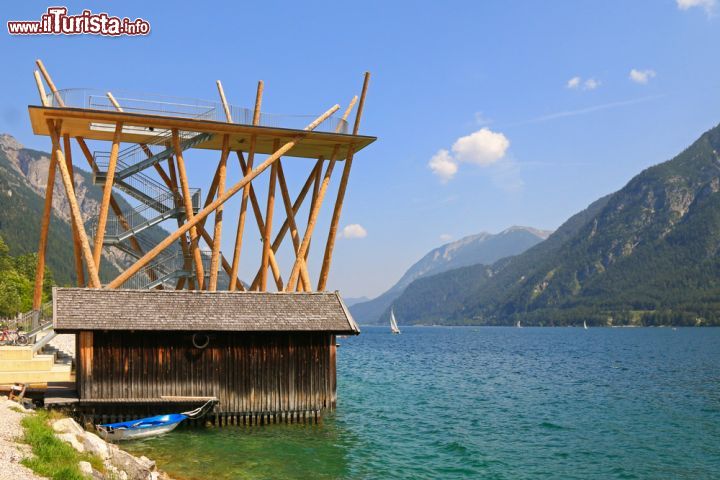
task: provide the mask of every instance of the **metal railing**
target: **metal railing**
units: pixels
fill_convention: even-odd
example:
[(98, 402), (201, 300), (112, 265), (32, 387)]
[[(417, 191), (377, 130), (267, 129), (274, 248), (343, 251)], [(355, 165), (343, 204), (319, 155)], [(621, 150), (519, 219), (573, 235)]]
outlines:
[[(130, 113), (176, 117), (223, 122), (227, 121), (222, 103), (202, 100), (182, 98), (151, 94), (134, 94), (121, 91), (113, 91), (114, 96), (125, 112)], [(60, 108), (59, 96), (66, 107), (110, 111), (117, 111), (115, 107), (110, 101), (105, 92), (91, 89), (68, 89), (59, 91), (55, 94), (51, 93), (48, 97), (51, 106)], [(263, 113), (260, 119), (259, 126), (294, 129), (302, 129), (316, 118), (316, 115), (301, 115), (269, 114)], [(340, 133), (348, 133), (348, 123), (340, 118), (332, 116), (317, 127), (316, 131)], [(233, 122), (248, 125), (252, 124), (253, 113), (252, 109), (230, 105), (230, 110)]]

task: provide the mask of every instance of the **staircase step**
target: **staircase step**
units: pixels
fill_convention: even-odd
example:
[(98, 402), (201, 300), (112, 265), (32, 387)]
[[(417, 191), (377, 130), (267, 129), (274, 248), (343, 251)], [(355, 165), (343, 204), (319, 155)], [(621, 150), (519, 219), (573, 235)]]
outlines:
[(32, 347), (26, 346), (0, 346), (0, 361), (7, 360), (32, 360), (33, 354)]
[(48, 371), (29, 371), (7, 372), (0, 372), (0, 385), (5, 384), (13, 384), (17, 382), (22, 383), (36, 383), (59, 382), (67, 382), (74, 381), (74, 376), (70, 365), (55, 365)]
[(29, 360), (6, 360), (0, 361), (0, 372), (11, 372), (34, 371), (49, 371), (53, 368), (55, 360), (55, 355), (36, 355), (35, 357)]

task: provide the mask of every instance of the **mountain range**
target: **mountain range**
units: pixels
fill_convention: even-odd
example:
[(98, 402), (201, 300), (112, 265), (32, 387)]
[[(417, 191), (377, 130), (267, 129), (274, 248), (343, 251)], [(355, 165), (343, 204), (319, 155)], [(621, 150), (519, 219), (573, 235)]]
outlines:
[[(0, 134), (0, 233), (9, 247), (11, 255), (16, 256), (37, 251), (40, 233), (40, 220), (43, 214), (45, 193), (50, 157), (49, 153), (25, 148), (10, 134)], [(61, 285), (76, 285), (76, 278), (69, 207), (60, 175), (57, 171), (53, 192), (53, 207), (49, 232), (46, 260), (56, 282)], [(73, 149), (80, 158), (74, 159), (74, 178), (76, 195), (82, 216), (86, 224), (97, 214), (102, 197), (102, 188), (93, 184), (91, 173), (77, 166), (82, 157), (79, 148)], [(134, 262), (133, 258), (118, 249), (112, 247), (103, 249), (100, 277), (103, 282), (111, 279)], [(153, 226), (143, 233), (150, 239), (164, 238), (167, 234), (160, 226)], [(120, 195), (114, 195), (122, 211), (128, 211), (133, 207)]]
[(489, 265), (504, 257), (519, 254), (547, 238), (551, 232), (536, 229), (529, 227), (513, 226), (497, 234), (481, 233), (465, 237), (432, 250), (409, 268), (399, 280), (388, 290), (379, 296), (371, 300), (363, 302), (355, 302), (350, 305), (351, 312), (356, 320), (361, 323), (376, 323), (391, 305), (404, 291), (408, 286), (418, 279), (461, 267), (479, 264)]
[(474, 265), (414, 280), (393, 303), (400, 324), (463, 324), (508, 325), (520, 321), (526, 324), (545, 325), (581, 324), (585, 320), (591, 325), (720, 325), (720, 153), (720, 126), (715, 126), (673, 159), (644, 170), (617, 192), (603, 197), (572, 217), (544, 241), (521, 254), (500, 260), (490, 265)]

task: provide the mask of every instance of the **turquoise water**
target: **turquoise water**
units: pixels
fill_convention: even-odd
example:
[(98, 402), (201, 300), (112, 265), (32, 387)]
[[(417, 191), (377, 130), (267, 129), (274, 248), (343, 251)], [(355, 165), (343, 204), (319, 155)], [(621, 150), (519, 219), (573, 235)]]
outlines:
[(408, 479), (469, 478), (506, 479), (566, 478), (589, 479), (687, 479), (720, 478), (720, 329), (690, 329), (650, 328), (641, 329), (515, 328), (405, 328), (401, 336), (391, 336), (386, 329), (365, 327), (360, 337), (344, 339), (338, 353), (338, 409), (319, 426), (232, 427), (217, 429), (182, 429), (166, 436), (127, 445), (131, 451), (152, 457), (174, 477), (188, 479), (282, 478), (346, 479), (404, 478)]

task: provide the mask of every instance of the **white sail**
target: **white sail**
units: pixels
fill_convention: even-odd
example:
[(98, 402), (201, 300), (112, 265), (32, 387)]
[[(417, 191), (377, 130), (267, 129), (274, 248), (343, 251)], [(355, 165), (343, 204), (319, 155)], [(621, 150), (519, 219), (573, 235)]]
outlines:
[(394, 313), (394, 309), (391, 309), (391, 317), (390, 322), (391, 332), (394, 334), (398, 334), (400, 333)]
[(584, 329), (588, 329), (588, 327), (586, 321), (584, 321)]

